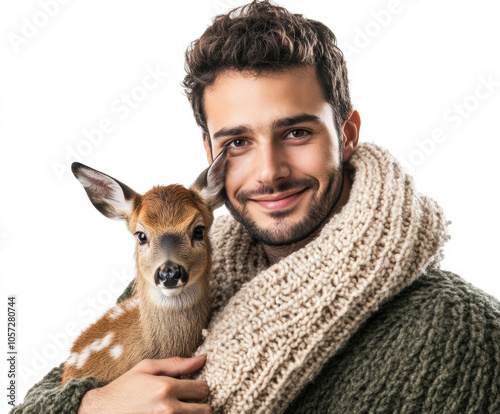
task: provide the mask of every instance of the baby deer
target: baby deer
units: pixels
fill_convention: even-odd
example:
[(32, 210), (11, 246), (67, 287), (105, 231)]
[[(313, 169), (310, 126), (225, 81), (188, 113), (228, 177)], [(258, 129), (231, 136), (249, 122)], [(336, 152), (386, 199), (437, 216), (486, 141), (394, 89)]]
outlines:
[(137, 274), (134, 286), (135, 295), (112, 308), (78, 337), (73, 346), (69, 357), (64, 364), (62, 379), (63, 385), (72, 378), (92, 376), (105, 385), (147, 358), (190, 357), (200, 343), (202, 330), (207, 326), (210, 314), (209, 281), (211, 266), (211, 248), (208, 231), (213, 221), (213, 210), (222, 205), (225, 199), (224, 183), (226, 154), (224, 150), (196, 180), (189, 190), (180, 185), (156, 186), (141, 196), (130, 188), (114, 178), (79, 163), (72, 163), (72, 171), (84, 188), (93, 205), (108, 218), (125, 220), (128, 228), (137, 238), (136, 257)]

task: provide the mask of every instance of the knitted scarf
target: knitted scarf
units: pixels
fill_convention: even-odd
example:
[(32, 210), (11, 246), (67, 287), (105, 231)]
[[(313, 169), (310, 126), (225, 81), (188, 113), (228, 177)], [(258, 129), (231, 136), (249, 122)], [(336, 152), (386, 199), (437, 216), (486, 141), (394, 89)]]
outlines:
[(360, 143), (355, 153), (345, 165), (352, 177), (353, 182), (348, 201), (323, 227), (319, 235), (310, 243), (269, 267), (263, 247), (250, 237), (246, 230), (230, 216), (219, 217), (211, 232), (215, 250), (211, 287), (214, 313), (207, 330), (203, 332), (204, 340), (195, 354), (207, 353), (207, 363), (193, 378), (206, 380), (210, 388), (209, 403), (214, 413), (281, 413), (337, 350), (342, 347), (364, 321), (388, 298), (396, 294), (431, 267), (438, 268), (443, 256), (443, 245), (450, 238), (443, 211), (434, 200), (417, 192), (412, 179), (388, 151), (372, 143)]

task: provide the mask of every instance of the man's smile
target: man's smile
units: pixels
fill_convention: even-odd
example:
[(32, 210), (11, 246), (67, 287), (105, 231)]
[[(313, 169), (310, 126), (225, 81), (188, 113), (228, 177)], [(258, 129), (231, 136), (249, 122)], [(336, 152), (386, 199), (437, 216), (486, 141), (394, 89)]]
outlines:
[(259, 196), (253, 196), (247, 200), (253, 202), (267, 210), (279, 210), (284, 209), (289, 207), (304, 194), (308, 187), (301, 189), (293, 189), (285, 192), (281, 192), (272, 194), (268, 194)]

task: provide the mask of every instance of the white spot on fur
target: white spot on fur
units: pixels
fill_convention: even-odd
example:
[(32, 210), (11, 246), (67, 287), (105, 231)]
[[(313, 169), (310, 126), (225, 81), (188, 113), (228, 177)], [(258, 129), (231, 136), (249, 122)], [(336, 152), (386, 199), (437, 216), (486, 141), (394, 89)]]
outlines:
[(88, 346), (77, 356), (76, 367), (77, 369), (81, 369), (87, 360), (90, 355), (91, 351)]
[(115, 319), (119, 317), (122, 313), (123, 315), (124, 310), (122, 306), (121, 306), (118, 305), (114, 307), (109, 311), (108, 315), (111, 319)]
[(123, 304), (125, 310), (130, 310), (138, 306), (140, 301), (138, 297), (137, 297), (129, 300)]
[(97, 352), (103, 349), (111, 344), (111, 341), (115, 333), (109, 332), (104, 338), (96, 340), (87, 346), (82, 350), (80, 354), (76, 353), (72, 354), (69, 356), (73, 355), (74, 361), (72, 359), (72, 364), (76, 362), (76, 368), (81, 369), (91, 354), (93, 352)]
[(138, 306), (140, 301), (138, 297), (134, 297), (134, 298), (124, 301), (118, 304), (112, 308), (108, 311), (108, 317), (112, 319), (116, 319), (120, 316), (126, 311), (133, 309)]
[(66, 361), (66, 365), (69, 366), (74, 365), (76, 363), (78, 355), (77, 353), (70, 353), (70, 355)]
[(110, 349), (110, 353), (113, 358), (116, 359), (122, 354), (123, 350), (122, 346), (118, 344), (119, 345), (117, 345)]
[[(198, 301), (202, 293), (201, 288), (197, 282), (193, 284), (173, 291), (174, 292), (168, 290), (159, 288), (155, 286), (150, 286), (150, 296), (153, 302), (160, 306), (170, 308), (180, 308), (188, 306), (191, 306)], [(177, 294), (177, 290), (181, 291)], [(172, 295), (173, 292), (176, 295)]]

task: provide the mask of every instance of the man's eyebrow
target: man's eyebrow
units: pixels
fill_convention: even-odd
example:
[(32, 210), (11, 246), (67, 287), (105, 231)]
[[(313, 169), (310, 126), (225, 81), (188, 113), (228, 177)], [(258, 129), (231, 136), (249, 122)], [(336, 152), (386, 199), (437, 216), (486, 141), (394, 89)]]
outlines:
[[(297, 115), (288, 117), (281, 118), (273, 121), (271, 126), (273, 130), (294, 125), (305, 122), (321, 123), (321, 119), (317, 116), (310, 114), (305, 113)], [(245, 134), (251, 132), (252, 128), (248, 125), (242, 125), (234, 127), (223, 128), (216, 132), (214, 134), (212, 138), (214, 140), (226, 136), (233, 136)]]
[(236, 126), (238, 127), (228, 128), (223, 128), (216, 132), (214, 134), (212, 138), (213, 140), (217, 140), (219, 138), (226, 136), (232, 136), (239, 135), (247, 133), (251, 131), (251, 127), (247, 125)]
[(321, 119), (317, 116), (305, 113), (294, 116), (281, 118), (273, 121), (272, 128), (273, 130), (285, 127), (294, 125), (299, 123), (306, 122), (321, 123)]

